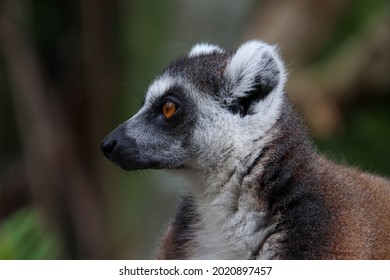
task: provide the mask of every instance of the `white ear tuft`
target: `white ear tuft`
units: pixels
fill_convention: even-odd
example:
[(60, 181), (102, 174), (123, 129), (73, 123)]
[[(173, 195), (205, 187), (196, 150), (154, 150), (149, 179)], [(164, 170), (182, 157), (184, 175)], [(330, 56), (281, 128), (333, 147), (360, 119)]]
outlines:
[(193, 57), (197, 56), (210, 54), (215, 52), (218, 53), (223, 53), (224, 51), (223, 49), (218, 46), (209, 44), (207, 43), (198, 43), (192, 48), (188, 55), (188, 57)]
[(246, 43), (240, 46), (229, 62), (225, 73), (233, 88), (231, 93), (239, 97), (244, 96), (251, 91), (257, 86), (261, 86), (271, 91), (277, 88), (283, 91), (283, 87), (286, 77), (284, 66), (274, 46), (272, 46), (260, 41), (254, 40)]
[(283, 87), (286, 79), (286, 75), (284, 66), (274, 46), (272, 46), (260, 41), (253, 40), (246, 43), (239, 47), (233, 55), (227, 65), (225, 72), (225, 76), (228, 83), (228, 97), (227, 104), (230, 104), (230, 110), (234, 113), (239, 113), (243, 116), (250, 114), (261, 113), (263, 117), (272, 116), (271, 120), (277, 117), (283, 99), (284, 91)]

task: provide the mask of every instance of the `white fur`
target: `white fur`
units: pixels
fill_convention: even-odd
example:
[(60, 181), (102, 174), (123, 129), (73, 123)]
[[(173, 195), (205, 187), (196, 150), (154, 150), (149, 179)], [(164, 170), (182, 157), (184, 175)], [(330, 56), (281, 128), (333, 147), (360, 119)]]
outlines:
[[(241, 176), (237, 173), (224, 186), (219, 186), (217, 181), (208, 186), (208, 190), (215, 188), (219, 191), (206, 192), (197, 196), (198, 208), (201, 218), (200, 229), (195, 235), (197, 243), (200, 247), (196, 254), (192, 257), (195, 259), (254, 259), (252, 258), (266, 259), (274, 257), (277, 252), (273, 251), (272, 244), (265, 241), (271, 236), (275, 236), (279, 235), (275, 228), (276, 220), (274, 224), (266, 225), (267, 212), (258, 204), (253, 188), (240, 184)], [(262, 243), (269, 247), (263, 253), (257, 254), (263, 248)], [(246, 183), (253, 184), (253, 180)]]
[(224, 51), (223, 49), (218, 46), (209, 44), (207, 43), (199, 43), (192, 48), (188, 55), (188, 57), (194, 57), (196, 56), (210, 54), (215, 52), (219, 53), (223, 53)]
[(148, 104), (153, 103), (153, 101), (157, 99), (176, 83), (175, 79), (167, 75), (164, 75), (159, 77), (154, 81), (152, 83), (149, 87), (146, 94), (145, 99), (145, 103)]
[[(228, 116), (223, 125), (220, 120), (210, 129), (203, 127), (204, 133), (200, 140), (207, 146), (208, 139), (213, 138), (215, 152), (209, 149), (210, 156), (222, 161), (214, 168), (207, 168), (201, 172), (194, 174), (193, 182), (199, 186), (194, 189), (201, 219), (200, 231), (196, 233), (196, 240), (200, 247), (193, 259), (237, 259), (260, 258), (265, 259), (274, 257), (275, 252), (272, 251), (272, 242), (265, 243), (269, 236), (280, 234), (275, 231), (275, 224), (265, 225), (267, 213), (263, 205), (259, 205), (254, 190), (251, 185), (256, 184), (254, 180), (262, 171), (262, 163), (258, 163), (257, 168), (250, 174), (246, 174), (248, 167), (252, 165), (263, 148), (272, 138), (272, 133), (265, 134), (261, 131), (245, 134), (244, 129), (250, 128), (237, 122)], [(230, 157), (226, 158), (226, 149), (224, 141), (228, 139), (233, 142)], [(269, 249), (256, 256), (260, 244), (271, 244)], [(216, 127), (222, 125), (226, 128), (217, 131)], [(247, 162), (242, 161), (248, 156)], [(252, 142), (259, 137), (258, 141)]]

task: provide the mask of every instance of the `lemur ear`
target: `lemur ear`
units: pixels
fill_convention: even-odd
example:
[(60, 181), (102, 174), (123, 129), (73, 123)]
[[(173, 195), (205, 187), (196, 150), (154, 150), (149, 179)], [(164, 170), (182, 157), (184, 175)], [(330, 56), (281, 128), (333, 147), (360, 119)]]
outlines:
[(188, 57), (192, 57), (214, 53), (223, 53), (224, 51), (223, 49), (216, 45), (212, 45), (207, 43), (199, 43), (195, 45), (194, 45), (188, 55)]
[(230, 62), (228, 62), (225, 72), (229, 90), (228, 107), (233, 113), (239, 113), (243, 116), (249, 114), (255, 113), (258, 109), (256, 105), (261, 101), (266, 99), (269, 95), (277, 94), (281, 95), (286, 77), (284, 66), (275, 48), (260, 41), (249, 41), (238, 48), (236, 52), (232, 55)]

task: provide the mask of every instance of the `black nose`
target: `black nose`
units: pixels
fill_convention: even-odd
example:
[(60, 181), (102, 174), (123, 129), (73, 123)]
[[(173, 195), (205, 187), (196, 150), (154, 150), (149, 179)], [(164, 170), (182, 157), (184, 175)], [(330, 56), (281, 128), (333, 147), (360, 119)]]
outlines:
[(109, 138), (110, 139), (104, 139), (101, 144), (100, 147), (104, 155), (108, 158), (110, 158), (111, 155), (115, 148), (117, 144), (117, 141)]

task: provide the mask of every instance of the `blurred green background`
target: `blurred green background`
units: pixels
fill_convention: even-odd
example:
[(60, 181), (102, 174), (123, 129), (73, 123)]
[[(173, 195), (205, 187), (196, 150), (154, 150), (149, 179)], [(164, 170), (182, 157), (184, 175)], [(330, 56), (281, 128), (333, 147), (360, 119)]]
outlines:
[(151, 259), (159, 239), (181, 193), (189, 187), (185, 181), (160, 171), (124, 172), (103, 158), (99, 150), (99, 142), (111, 130), (130, 117), (140, 108), (146, 87), (165, 65), (178, 56), (185, 55), (196, 41), (209, 42), (230, 49), (249, 39), (258, 38), (279, 46), (289, 72), (286, 90), (304, 117), (320, 150), (330, 158), (385, 176), (390, 176), (390, 52), (390, 31), (389, 4), (387, 0), (273, 1), (245, 0), (241, 1), (173, 0), (152, 1), (88, 0), (75, 1), (27, 0), (3, 0), (0, 4), (0, 259)]

